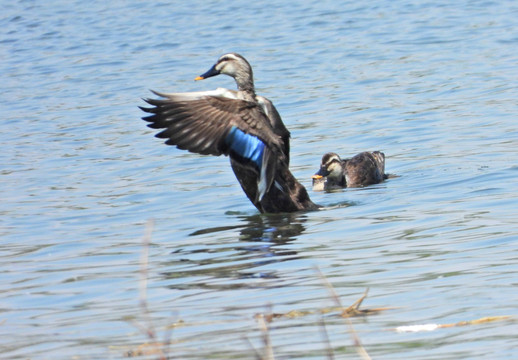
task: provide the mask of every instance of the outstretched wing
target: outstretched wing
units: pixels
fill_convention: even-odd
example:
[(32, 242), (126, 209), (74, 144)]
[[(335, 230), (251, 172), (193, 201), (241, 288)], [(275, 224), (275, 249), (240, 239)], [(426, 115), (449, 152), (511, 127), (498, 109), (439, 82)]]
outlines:
[(210, 92), (168, 94), (153, 92), (164, 99), (145, 99), (146, 102), (154, 107), (149, 108), (141, 107), (142, 111), (153, 114), (142, 118), (146, 121), (150, 122), (149, 127), (155, 129), (164, 129), (155, 137), (167, 139), (166, 144), (175, 145), (180, 149), (207, 155), (228, 155), (229, 147), (226, 140), (230, 130), (234, 127), (261, 140), (271, 151), (278, 152), (282, 146), (282, 141), (273, 131), (267, 117), (259, 106), (254, 103), (229, 97), (209, 95)]
[(260, 200), (271, 187), (279, 164), (288, 167), (288, 156), (285, 152), (286, 143), (274, 130), (271, 123), (261, 105), (233, 97), (231, 93), (226, 93), (222, 96), (218, 91), (208, 92), (167, 94), (153, 92), (163, 99), (144, 99), (147, 103), (153, 106), (149, 108), (139, 107), (144, 111), (152, 114), (142, 118), (149, 122), (148, 127), (155, 129), (164, 129), (155, 137), (167, 139), (165, 143), (169, 145), (175, 145), (180, 149), (207, 155), (229, 155), (238, 161), (249, 164), (257, 169), (257, 199)]

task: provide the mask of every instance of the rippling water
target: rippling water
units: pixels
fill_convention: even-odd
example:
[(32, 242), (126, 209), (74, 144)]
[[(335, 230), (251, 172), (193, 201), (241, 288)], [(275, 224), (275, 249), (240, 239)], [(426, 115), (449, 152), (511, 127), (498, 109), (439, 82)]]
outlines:
[[(3, 5), (0, 42), (3, 95), (0, 140), (1, 227), (0, 356), (12, 359), (117, 359), (149, 340), (132, 322), (146, 323), (139, 302), (139, 267), (146, 221), (155, 220), (149, 254), (148, 307), (160, 339), (170, 333), (170, 356), (183, 359), (255, 358), (246, 336), (258, 350), (263, 348), (255, 313), (301, 311), (302, 316), (274, 320), (269, 329), (276, 358), (326, 359), (318, 310), (334, 306), (327, 288), (314, 270), (316, 265), (334, 286), (344, 305), (349, 305), (370, 289), (362, 308), (392, 307), (379, 314), (353, 319), (353, 326), (373, 359), (515, 359), (518, 353), (517, 328), (518, 150), (517, 4), (513, 1), (412, 2), (379, 0), (366, 3), (325, 1), (281, 2), (59, 2), (15, 1)], [(309, 192), (314, 201), (327, 206), (342, 205), (325, 211), (285, 215), (259, 215), (241, 191), (226, 158), (204, 157), (163, 145), (139, 118), (143, 115), (137, 107), (151, 90), (192, 91), (234, 86), (231, 78), (219, 77), (200, 82), (191, 81), (227, 51), (241, 52), (253, 64), (258, 92), (274, 101), (292, 135), (292, 171), (307, 187), (325, 151), (334, 151), (346, 157), (364, 150), (384, 150), (388, 172), (401, 176), (374, 186), (331, 193)], [(335, 358), (357, 358), (347, 326), (334, 312), (323, 316)], [(511, 320), (418, 333), (396, 333), (397, 325), (444, 324), (503, 315), (513, 316)]]

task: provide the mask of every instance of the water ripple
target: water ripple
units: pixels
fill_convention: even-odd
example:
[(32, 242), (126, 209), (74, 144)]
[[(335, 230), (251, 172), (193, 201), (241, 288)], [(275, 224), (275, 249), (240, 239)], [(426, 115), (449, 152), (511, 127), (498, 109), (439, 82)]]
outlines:
[[(188, 359), (223, 358), (253, 358), (253, 351), (241, 338), (246, 335), (257, 348), (262, 348), (261, 335), (253, 314), (271, 311), (281, 314), (293, 311), (305, 315), (275, 319), (269, 330), (277, 358), (324, 358), (319, 311), (334, 306), (327, 290), (313, 268), (317, 265), (334, 286), (343, 303), (349, 305), (370, 288), (364, 307), (394, 307), (377, 315), (353, 319), (355, 328), (372, 358), (486, 358), (513, 359), (516, 353), (516, 321), (443, 329), (425, 333), (398, 333), (387, 330), (403, 325), (458, 322), (490, 316), (515, 315), (517, 223), (515, 217), (517, 180), (516, 69), (515, 22), (518, 9), (514, 1), (396, 2), (343, 3), (308, 0), (295, 6), (291, 3), (212, 2), (158, 3), (127, 2), (107, 3), (13, 2), (5, 3), (1, 44), (4, 99), (0, 157), (2, 193), (0, 224), (2, 266), (0, 346), (7, 358), (118, 358), (149, 340), (131, 322), (146, 322), (139, 304), (141, 241), (148, 218), (155, 222), (149, 249), (148, 300), (151, 318), (162, 337), (173, 326), (171, 356)], [(243, 194), (225, 158), (204, 157), (164, 146), (141, 121), (140, 98), (149, 96), (148, 90), (193, 91), (235, 86), (230, 78), (219, 77), (200, 82), (192, 81), (226, 51), (242, 52), (252, 63), (258, 92), (274, 101), (292, 135), (292, 172), (308, 189), (323, 152), (334, 151), (346, 157), (365, 150), (383, 150), (387, 157), (387, 171), (400, 176), (375, 186), (327, 193), (309, 191), (313, 200), (326, 206), (325, 210), (304, 214), (259, 215)], [(343, 321), (333, 312), (323, 315), (335, 356), (356, 356)]]

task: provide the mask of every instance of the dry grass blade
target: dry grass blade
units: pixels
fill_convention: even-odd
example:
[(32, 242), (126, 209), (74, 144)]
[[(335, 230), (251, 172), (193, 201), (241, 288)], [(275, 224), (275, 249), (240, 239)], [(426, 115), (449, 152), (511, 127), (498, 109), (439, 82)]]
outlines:
[(162, 349), (168, 345), (154, 342), (151, 343), (145, 343), (140, 345), (136, 348), (126, 352), (125, 356), (130, 357), (153, 356), (155, 355), (158, 356), (158, 359), (163, 360), (168, 359), (166, 358)]
[(463, 326), (474, 325), (478, 325), (493, 322), (506, 320), (511, 319), (511, 316), (488, 316), (490, 317), (485, 317), (473, 320), (463, 321), (451, 324), (444, 324), (438, 326), (441, 328), (454, 327)]
[[(365, 360), (371, 360), (371, 358), (365, 349), (362, 345), (360, 340), (353, 326), (349, 316), (344, 317), (342, 316), (345, 320), (348, 326), (350, 335), (352, 339), (355, 349), (360, 357)], [(327, 278), (324, 276), (318, 267), (315, 267), (315, 270), (319, 276), (330, 293), (331, 297), (335, 303), (337, 307), (343, 308), (341, 301), (334, 288)], [(354, 303), (353, 307), (356, 303), (361, 304), (366, 295), (366, 292), (363, 297)]]
[(248, 337), (244, 337), (250, 347), (254, 352), (256, 360), (275, 360), (274, 355), (270, 337), (268, 324), (274, 320), (272, 319), (276, 316), (272, 312), (271, 306), (268, 306), (268, 311), (265, 313), (258, 313), (254, 315), (254, 319), (255, 318), (261, 331), (261, 337), (263, 344), (263, 354), (261, 354), (255, 348)]
[(363, 301), (367, 296), (369, 289), (367, 288), (362, 296), (351, 305), (343, 310), (341, 314), (342, 317), (348, 317), (362, 315), (365, 313), (359, 309)]
[(320, 325), (322, 338), (326, 346), (326, 350), (327, 358), (330, 360), (334, 360), (334, 355), (329, 338), (325, 325), (325, 322), (323, 316), (320, 316), (319, 325)]
[(263, 357), (263, 360), (274, 360), (273, 348), (272, 347), (269, 332), (268, 324), (264, 316), (258, 316), (257, 319), (260, 329), (261, 329), (264, 348), (265, 353)]
[(149, 255), (149, 246), (151, 242), (151, 237), (154, 225), (154, 223), (151, 219), (146, 224), (146, 231), (144, 236), (142, 240), (143, 246), (140, 262), (139, 301), (140, 306), (146, 322), (147, 336), (154, 340), (155, 340), (156, 336), (155, 330), (149, 314), (149, 311), (147, 303), (148, 261)]
[(262, 357), (255, 347), (253, 345), (250, 340), (247, 336), (242, 337), (244, 338), (244, 339), (247, 343), (254, 353), (255, 355), (255, 359), (258, 360), (262, 360)]
[(458, 327), (463, 326), (478, 325), (492, 322), (501, 321), (512, 319), (512, 316), (492, 316), (490, 317), (485, 317), (473, 320), (461, 321), (456, 323), (440, 324), (436, 324), (432, 323), (428, 324), (408, 325), (398, 326), (395, 330), (401, 333), (409, 332), (413, 332), (434, 331), (438, 329), (445, 328)]
[[(158, 342), (156, 332), (149, 311), (147, 299), (148, 271), (149, 246), (151, 242), (151, 237), (153, 230), (154, 224), (153, 220), (149, 220), (146, 224), (146, 229), (145, 234), (142, 240), (143, 246), (140, 262), (139, 300), (139, 306), (144, 317), (145, 325), (136, 322), (134, 323), (141, 331), (147, 335), (151, 342), (149, 343), (142, 344), (134, 350), (127, 352), (127, 357), (151, 355), (156, 355), (159, 360), (168, 360), (167, 349), (170, 341)], [(166, 339), (170, 339), (170, 331), (166, 338)]]

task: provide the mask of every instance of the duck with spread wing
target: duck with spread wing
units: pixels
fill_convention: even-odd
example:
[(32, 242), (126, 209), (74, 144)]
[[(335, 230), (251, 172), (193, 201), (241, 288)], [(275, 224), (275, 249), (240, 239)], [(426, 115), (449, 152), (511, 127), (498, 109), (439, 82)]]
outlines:
[(235, 53), (229, 53), (221, 56), (209, 70), (194, 80), (200, 80), (222, 74), (234, 77), (238, 91), (221, 88), (209, 91), (178, 93), (163, 93), (152, 91), (162, 99), (144, 99), (151, 107), (139, 107), (150, 115), (143, 118), (151, 129), (163, 129), (156, 137), (166, 139), (165, 143), (184, 150), (205, 155), (224, 155), (229, 156), (232, 168), (245, 194), (261, 213), (272, 213), (316, 210), (321, 207), (311, 201), (305, 188), (295, 178), (289, 169), (290, 134), (283, 123), (279, 114), (271, 101), (255, 93), (252, 68), (244, 57)]

